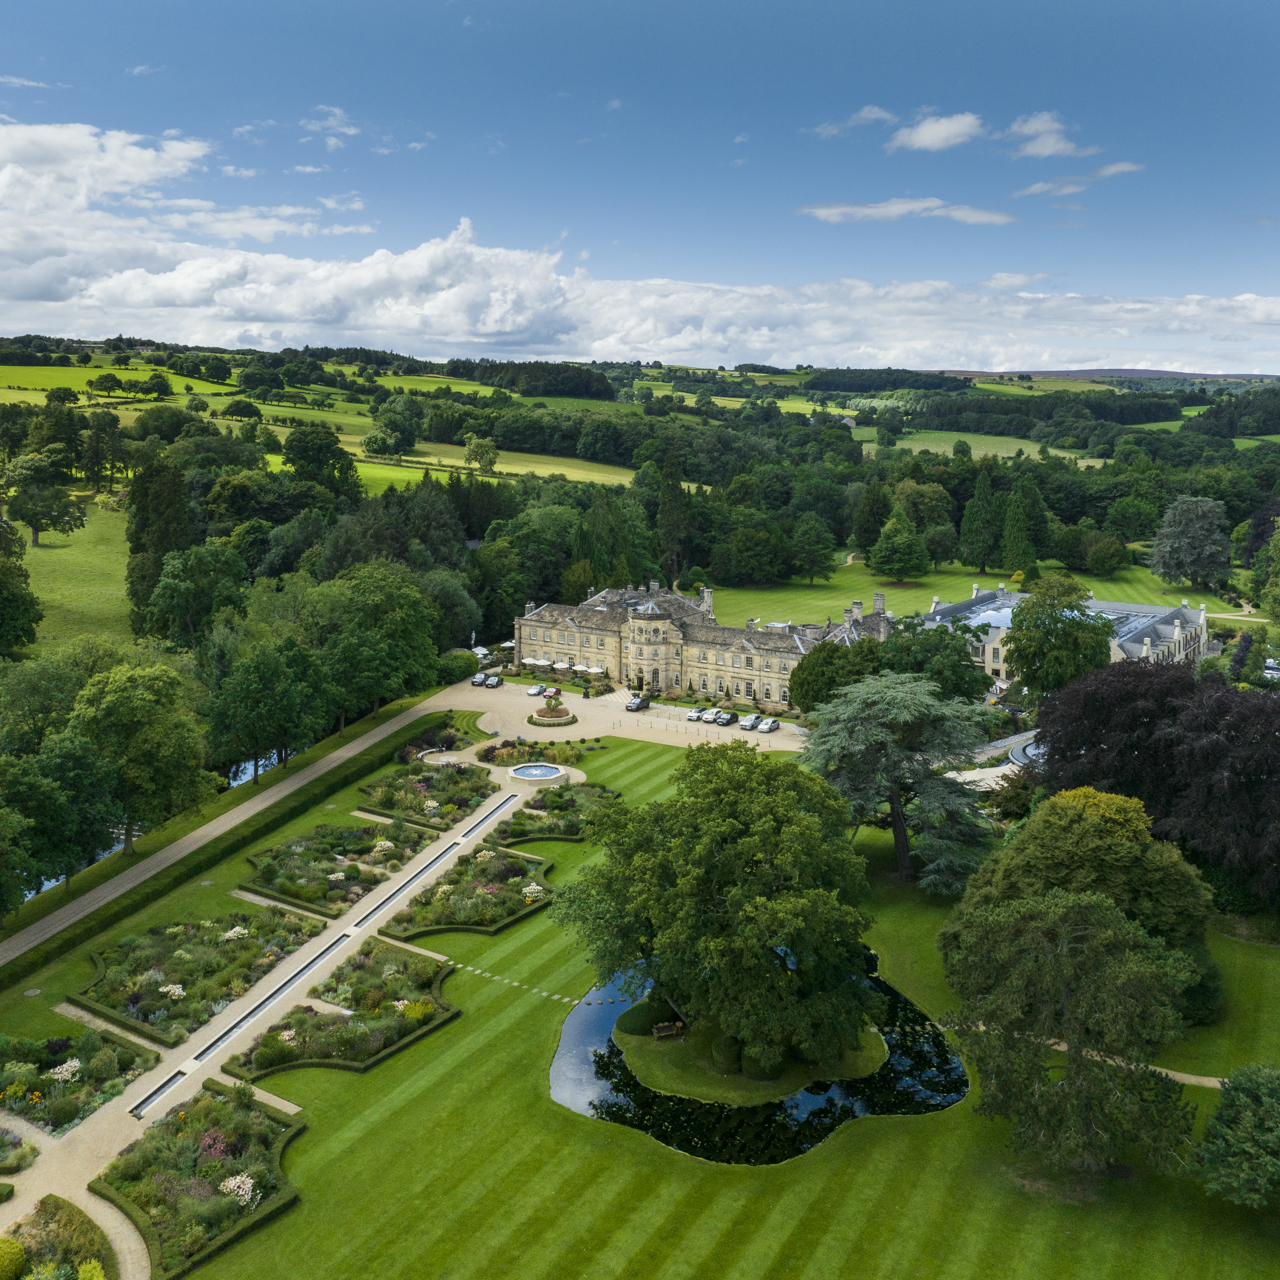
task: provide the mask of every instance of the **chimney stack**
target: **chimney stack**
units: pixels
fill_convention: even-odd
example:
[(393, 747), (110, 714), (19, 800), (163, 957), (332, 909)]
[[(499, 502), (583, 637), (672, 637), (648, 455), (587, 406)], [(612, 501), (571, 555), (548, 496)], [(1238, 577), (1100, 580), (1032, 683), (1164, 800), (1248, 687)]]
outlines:
[(998, 589), (1001, 593), (1005, 591), (1006, 584), (1002, 582), (998, 584)]
[(1144, 660), (1150, 660), (1151, 656), (1151, 638), (1147, 636), (1143, 638), (1143, 647), (1142, 656)]
[(971, 599), (976, 598), (980, 590), (980, 583), (972, 583), (972, 590)]
[(649, 585), (649, 591), (655, 595), (660, 589), (658, 580), (650, 580)]
[(524, 616), (528, 617), (535, 611), (535, 603), (531, 600), (527, 600), (525, 608), (525, 612)]
[(863, 606), (861, 600), (853, 600), (849, 611), (852, 615), (853, 621), (858, 622), (862, 621), (863, 617)]
[(873, 597), (873, 614), (885, 614), (885, 597), (883, 593), (875, 593)]
[(938, 609), (941, 598), (935, 595), (932, 599), (931, 612), (936, 613)]
[(1207, 607), (1203, 602), (1200, 606), (1199, 625), (1203, 627), (1206, 621), (1206, 613)]

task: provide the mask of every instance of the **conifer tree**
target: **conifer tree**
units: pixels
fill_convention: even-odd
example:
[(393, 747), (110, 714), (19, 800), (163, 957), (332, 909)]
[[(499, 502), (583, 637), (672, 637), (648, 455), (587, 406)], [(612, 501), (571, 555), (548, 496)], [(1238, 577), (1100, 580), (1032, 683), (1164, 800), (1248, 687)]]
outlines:
[(868, 565), (876, 573), (884, 575), (898, 582), (927, 575), (931, 565), (930, 555), (924, 540), (905, 511), (896, 507), (868, 556)]
[(1009, 570), (1025, 570), (1036, 561), (1037, 555), (1035, 532), (1036, 503), (1033, 495), (1034, 485), (1029, 481), (1022, 481), (1017, 486), (1009, 502), (1003, 529), (1002, 550), (1003, 566)]
[(1000, 532), (997, 526), (990, 477), (984, 471), (978, 477), (973, 498), (966, 504), (961, 524), (959, 551), (962, 562), (978, 569), (981, 574), (986, 572), (988, 561), (993, 558), (999, 541)]

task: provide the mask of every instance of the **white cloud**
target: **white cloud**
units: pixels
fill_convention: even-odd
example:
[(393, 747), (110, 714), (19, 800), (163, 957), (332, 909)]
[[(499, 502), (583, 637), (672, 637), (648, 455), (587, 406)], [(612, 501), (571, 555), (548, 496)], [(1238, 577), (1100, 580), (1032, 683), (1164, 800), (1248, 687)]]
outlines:
[(590, 257), (590, 249), (584, 249), (579, 252), (578, 257), (578, 261), (587, 261)]
[(615, 98), (608, 101), (606, 105), (606, 109), (612, 111), (620, 110), (622, 105), (621, 99)]
[(886, 150), (891, 152), (899, 148), (914, 150), (939, 151), (969, 142), (983, 135), (984, 127), (981, 118), (973, 113), (967, 112), (945, 117), (927, 116), (897, 131), (886, 145)]
[(436, 140), (436, 136), (433, 132), (428, 132), (423, 135), (425, 140), (407, 143), (408, 149), (416, 151), (424, 149), (432, 142)]
[(897, 124), (898, 117), (874, 105), (867, 105), (851, 115), (844, 122), (824, 122), (810, 129), (801, 132), (814, 132), (824, 139), (840, 135), (856, 127), (878, 121), (888, 124)]
[(234, 128), (232, 131), (233, 136), (238, 137), (247, 137), (256, 130), (277, 126), (275, 120), (267, 119), (269, 120), (257, 121)]
[(318, 197), (318, 202), (326, 208), (331, 210), (350, 211), (358, 211), (364, 209), (364, 202), (357, 191), (352, 191), (341, 195)]
[(12, 88), (24, 88), (28, 87), (39, 88), (50, 88), (51, 86), (46, 83), (9, 75), (0, 75), (0, 84)]
[(300, 126), (313, 133), (338, 134), (353, 136), (360, 134), (360, 129), (352, 123), (343, 109), (319, 104), (313, 109), (317, 112), (327, 113), (322, 117), (300, 119)]
[(1146, 166), (1129, 162), (1118, 162), (1103, 166), (1089, 174), (1065, 176), (1051, 181), (1036, 182), (1011, 194), (1015, 197), (1022, 197), (1032, 195), (1042, 195), (1065, 196), (1077, 194), (1086, 190), (1093, 182), (1126, 173), (1142, 171)]
[(320, 235), (373, 234), (375, 228), (369, 224), (348, 225), (334, 224), (320, 229)]
[(162, 69), (148, 64), (141, 64), (130, 68), (126, 68), (126, 74), (134, 76), (141, 76), (154, 74)]
[(1101, 148), (1096, 146), (1080, 147), (1068, 140), (1065, 135), (1066, 126), (1056, 112), (1038, 112), (1020, 117), (1012, 124), (1008, 132), (1009, 136), (1025, 139), (1015, 153), (1015, 157), (1047, 158), (1057, 156), (1083, 156), (1097, 153)]
[(331, 153), (344, 147), (345, 143), (338, 137), (331, 135), (325, 138), (325, 143), (327, 150)]
[(749, 135), (745, 133), (739, 133), (733, 140), (734, 144), (739, 144), (749, 142)]
[(322, 210), (299, 207), (220, 209), (208, 200), (168, 197), (164, 190), (207, 162), (208, 144), (188, 139), (150, 143), (136, 135), (77, 125), (0, 125), (0, 331), (69, 334), (151, 333), (184, 342), (271, 349), (307, 343), (383, 347), (425, 356), (466, 353), (578, 359), (630, 358), (639, 352), (665, 361), (731, 365), (740, 361), (972, 369), (1133, 367), (1272, 373), (1280, 363), (1280, 297), (1134, 297), (1014, 292), (1015, 273), (1000, 273), (978, 287), (927, 279), (876, 283), (854, 278), (831, 279), (794, 287), (725, 285), (664, 279), (598, 280), (580, 266), (569, 274), (556, 247), (533, 251), (477, 244), (468, 221), (401, 254), (377, 248), (360, 257), (320, 259), (211, 241), (269, 239), (274, 235), (369, 235), (367, 225), (325, 227)]
[(328, 165), (320, 167), (307, 165), (297, 165), (284, 172), (303, 174), (317, 174), (328, 171), (329, 167)]
[(223, 176), (231, 178), (239, 178), (244, 179), (251, 178), (258, 175), (261, 171), (257, 169), (247, 168), (238, 168), (232, 165), (224, 165), (221, 169)]
[(858, 205), (846, 204), (826, 204), (803, 207), (798, 212), (831, 224), (874, 221), (896, 221), (905, 217), (940, 217), (972, 225), (1003, 225), (1015, 220), (1013, 216), (999, 211), (979, 209), (971, 206), (951, 204), (935, 197), (906, 198), (900, 197), (873, 204)]
[(999, 290), (1022, 289), (1031, 284), (1049, 279), (1049, 275), (1045, 273), (1035, 273), (1031, 274), (1021, 273), (997, 272), (987, 279), (977, 282), (982, 287)]

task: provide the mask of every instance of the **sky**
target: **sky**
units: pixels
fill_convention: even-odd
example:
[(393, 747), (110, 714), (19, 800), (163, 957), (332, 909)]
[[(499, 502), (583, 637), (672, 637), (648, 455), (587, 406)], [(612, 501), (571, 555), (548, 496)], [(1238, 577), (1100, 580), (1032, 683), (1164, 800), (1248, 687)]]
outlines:
[(223, 346), (369, 345), (423, 357), (566, 358), (988, 369), (1164, 368), (1203, 372), (1280, 372), (1280, 181), (1274, 142), (1280, 105), (1272, 66), (1280, 9), (1259, 3), (938, 3), (541, 3), (494, 0), (281, 4), (87, 4), (72, 0), (55, 13), (26, 5), (7, 15), (0, 55), (0, 332), (102, 337), (117, 333)]

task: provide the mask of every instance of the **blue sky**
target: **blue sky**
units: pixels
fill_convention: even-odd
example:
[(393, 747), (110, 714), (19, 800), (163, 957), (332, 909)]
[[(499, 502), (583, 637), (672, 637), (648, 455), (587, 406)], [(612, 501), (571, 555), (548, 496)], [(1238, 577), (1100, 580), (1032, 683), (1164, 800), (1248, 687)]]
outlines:
[[(1280, 367), (1273, 311), (1280, 212), (1274, 156), (1276, 7), (1251, 4), (967, 5), (525, 4), (458, 0), (458, 4), (67, 6), (54, 22), (36, 6), (8, 16), (0, 66), (1, 212), (50, 225), (37, 252), (19, 228), (0, 229), (1, 322), (6, 329), (167, 326), (195, 339), (275, 343), (356, 334), (423, 354), (457, 351), (710, 359), (719, 352), (859, 362), (1035, 367), (1051, 364), (1194, 363), (1206, 369)], [(342, 266), (427, 245), (441, 246), (430, 258), (368, 266), (337, 285)], [(100, 176), (75, 188), (85, 165)]]

